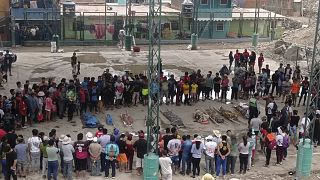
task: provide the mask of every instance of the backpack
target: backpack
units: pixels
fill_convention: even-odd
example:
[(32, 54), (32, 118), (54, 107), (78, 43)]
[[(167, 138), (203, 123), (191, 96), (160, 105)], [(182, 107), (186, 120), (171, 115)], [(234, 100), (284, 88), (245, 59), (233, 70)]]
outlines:
[(108, 154), (108, 155), (110, 158), (114, 158), (115, 156), (115, 152), (116, 150), (113, 143), (112, 145), (111, 143), (110, 148)]
[(269, 149), (274, 150), (276, 149), (277, 143), (275, 139), (273, 140), (270, 142), (269, 141), (268, 147)]
[(284, 148), (288, 148), (290, 144), (289, 140), (289, 136), (287, 135), (283, 137), (283, 146)]
[(106, 124), (109, 125), (113, 125), (113, 120), (111, 115), (109, 114), (107, 114), (106, 119)]
[(19, 112), (22, 116), (26, 116), (27, 114), (27, 106), (25, 101), (23, 100), (21, 100), (19, 104)]

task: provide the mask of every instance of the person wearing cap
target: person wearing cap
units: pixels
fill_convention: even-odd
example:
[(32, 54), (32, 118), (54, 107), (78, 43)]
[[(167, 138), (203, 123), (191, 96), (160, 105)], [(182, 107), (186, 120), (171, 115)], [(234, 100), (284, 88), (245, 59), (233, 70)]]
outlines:
[(144, 155), (147, 154), (147, 142), (144, 137), (144, 132), (142, 131), (140, 131), (139, 135), (139, 139), (133, 144), (133, 148), (135, 149), (137, 155), (136, 162), (136, 167), (138, 172), (137, 175), (140, 176), (142, 175), (143, 167), (143, 163)]
[(195, 138), (195, 142), (192, 146), (191, 150), (192, 158), (192, 162), (193, 166), (192, 171), (192, 178), (195, 178), (196, 175), (200, 176), (200, 164), (202, 153), (204, 152), (204, 148), (205, 148), (202, 142), (201, 142), (202, 140), (200, 136), (197, 136), (197, 138)]
[(215, 180), (215, 179), (211, 174), (207, 173), (200, 179), (203, 180)]
[(99, 125), (98, 127), (98, 131), (95, 133), (95, 137), (100, 138), (103, 134), (103, 125)]
[(101, 145), (98, 142), (98, 138), (96, 137), (94, 137), (92, 142), (89, 146), (89, 151), (91, 163), (91, 176), (100, 176), (101, 161), (100, 157), (102, 149)]
[(73, 164), (73, 154), (75, 151), (74, 147), (71, 144), (71, 138), (64, 136), (63, 139), (60, 139), (63, 136), (60, 136), (59, 140), (61, 140), (62, 144), (61, 148), (59, 149), (62, 151), (63, 157), (63, 175), (65, 179), (72, 180)]
[[(87, 132), (86, 136), (85, 134), (86, 138), (86, 142), (88, 146), (89, 148), (89, 146), (93, 141), (93, 137), (94, 137), (92, 133), (91, 132)], [(91, 162), (90, 157), (88, 154), (87, 161), (87, 170), (90, 171), (91, 171)]]
[(43, 158), (42, 161), (42, 174), (43, 178), (46, 178), (48, 165), (48, 157), (46, 149), (48, 147), (48, 143), (49, 139), (47, 136), (43, 136), (43, 141), (40, 145), (40, 150)]
[(205, 142), (204, 148), (205, 146), (205, 150), (204, 152), (205, 156), (206, 172), (209, 173), (214, 174), (215, 172), (214, 160), (215, 158), (215, 151), (217, 147), (217, 143), (213, 141), (213, 136), (210, 135), (205, 138), (206, 141)]
[(21, 135), (19, 135), (17, 140), (18, 144), (15, 146), (14, 150), (17, 154), (17, 175), (20, 177), (26, 177), (26, 170), (28, 162), (27, 155), (27, 149), (28, 147), (24, 140), (23, 136)]
[(128, 172), (127, 169), (127, 164), (128, 162), (127, 157), (125, 151), (126, 153), (125, 147), (126, 149), (126, 143), (125, 139), (126, 135), (125, 134), (121, 134), (119, 139), (117, 143), (119, 148), (119, 155), (117, 156), (117, 160), (119, 164), (119, 170), (120, 172), (123, 171), (123, 167), (124, 168), (126, 173)]
[(51, 174), (53, 178), (55, 180), (57, 180), (59, 163), (58, 162), (58, 155), (60, 151), (59, 149), (55, 147), (55, 143), (52, 139), (48, 141), (48, 145), (49, 145), (46, 149), (46, 150), (48, 157), (48, 172), (47, 174), (48, 180), (51, 180)]

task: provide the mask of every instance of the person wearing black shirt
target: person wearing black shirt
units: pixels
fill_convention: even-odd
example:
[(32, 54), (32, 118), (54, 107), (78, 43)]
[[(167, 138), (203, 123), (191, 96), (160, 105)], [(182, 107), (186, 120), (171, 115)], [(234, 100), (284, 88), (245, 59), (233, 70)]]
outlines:
[(117, 160), (119, 163), (119, 168), (120, 166), (119, 170), (120, 172), (123, 170), (123, 166), (124, 168), (126, 173), (128, 172), (126, 166), (127, 162), (128, 162), (126, 154), (126, 142), (124, 138), (125, 138), (125, 134), (121, 134), (118, 142), (119, 152), (119, 156), (118, 154)]
[(16, 145), (16, 141), (18, 137), (15, 133), (14, 130), (15, 129), (9, 129), (8, 135), (7, 133), (6, 135), (7, 143), (9, 144), (11, 148), (14, 148)]
[(173, 104), (173, 100), (175, 95), (176, 95), (177, 82), (174, 78), (174, 75), (170, 75), (170, 78), (168, 80), (168, 95), (171, 102), (171, 104)]
[(305, 106), (306, 98), (308, 93), (309, 85), (308, 77), (305, 77), (304, 81), (301, 83), (301, 87), (302, 87), (300, 96), (298, 106), (299, 106), (303, 97), (304, 97), (303, 106)]
[(5, 55), (4, 56), (4, 68), (7, 75), (8, 69), (11, 77), (12, 76), (11, 69), (13, 61), (13, 60), (10, 54), (9, 55), (9, 51), (7, 50)]
[(138, 173), (139, 176), (141, 176), (143, 168), (143, 163), (144, 155), (147, 154), (147, 142), (144, 138), (144, 133), (142, 130), (139, 134), (139, 138), (133, 145), (133, 147), (137, 153), (136, 166)]
[(5, 166), (6, 170), (6, 175), (5, 180), (10, 180), (12, 176), (12, 178), (13, 180), (17, 180), (16, 171), (17, 159), (17, 155), (15, 151), (13, 151), (13, 150), (10, 146), (6, 146), (6, 168)]
[(168, 150), (167, 146), (169, 141), (171, 140), (172, 136), (170, 133), (170, 128), (166, 128), (166, 133), (162, 138), (164, 142), (164, 150)]

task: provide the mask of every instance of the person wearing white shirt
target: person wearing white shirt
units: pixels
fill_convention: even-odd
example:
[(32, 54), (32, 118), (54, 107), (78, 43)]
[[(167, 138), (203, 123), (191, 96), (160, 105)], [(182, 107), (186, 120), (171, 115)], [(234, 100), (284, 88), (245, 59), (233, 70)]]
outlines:
[(308, 131), (310, 123), (310, 119), (308, 117), (306, 121), (306, 119), (305, 114), (304, 117), (301, 119), (300, 124), (299, 135), (299, 139), (304, 138), (302, 137), (306, 134), (304, 133), (308, 133)]
[(161, 179), (164, 180), (172, 180), (172, 161), (170, 157), (167, 157), (167, 152), (165, 149), (162, 153), (162, 157), (159, 158), (159, 162), (161, 170)]
[(29, 138), (27, 142), (28, 142), (28, 151), (30, 152), (31, 166), (31, 175), (34, 172), (39, 172), (40, 162), (40, 145), (42, 142), (41, 138), (39, 137), (38, 136), (38, 130), (33, 128), (32, 133), (33, 136)]
[(171, 158), (172, 161), (175, 167), (174, 170), (174, 174), (179, 168), (178, 169), (179, 161), (179, 152), (181, 149), (181, 140), (177, 139), (177, 135), (173, 135), (174, 137), (174, 139), (171, 139), (168, 143), (167, 147), (168, 149), (168, 153)]
[(205, 156), (206, 172), (209, 173), (214, 174), (215, 172), (214, 159), (215, 155), (215, 151), (217, 147), (217, 143), (213, 141), (213, 136), (210, 135), (204, 139), (206, 140), (204, 148), (205, 149), (204, 154), (205, 152)]
[(283, 136), (284, 136), (283, 132), (282, 127), (278, 127), (278, 133), (276, 137), (277, 146), (276, 147), (276, 153), (277, 161), (276, 165), (282, 165), (283, 156), (284, 152), (283, 143)]

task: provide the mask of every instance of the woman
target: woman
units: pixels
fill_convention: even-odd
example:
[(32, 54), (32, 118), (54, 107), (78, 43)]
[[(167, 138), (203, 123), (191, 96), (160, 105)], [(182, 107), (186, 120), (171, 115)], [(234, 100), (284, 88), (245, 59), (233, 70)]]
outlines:
[(221, 165), (222, 167), (222, 171), (224, 178), (226, 177), (226, 173), (227, 157), (230, 153), (230, 147), (228, 143), (227, 142), (227, 137), (228, 136), (225, 135), (221, 136), (222, 141), (220, 143), (217, 148), (217, 153), (218, 155), (216, 159), (216, 176), (218, 176), (220, 175)]
[(53, 102), (51, 97), (48, 92), (47, 94), (46, 92), (45, 105), (46, 119), (47, 121), (51, 121), (51, 112), (53, 108)]
[(245, 174), (247, 169), (248, 160), (249, 148), (249, 144), (247, 140), (247, 136), (243, 136), (242, 138), (243, 142), (241, 142), (238, 146), (239, 155), (240, 163), (240, 175), (241, 173)]
[[(195, 144), (192, 145), (191, 152), (192, 155), (193, 175), (190, 177), (195, 178), (196, 173), (198, 176), (200, 173), (200, 166), (201, 156), (204, 150), (204, 146), (201, 142), (201, 138), (199, 135), (195, 140)], [(197, 174), (196, 172), (197, 169)]]
[(260, 53), (260, 55), (258, 59), (259, 75), (261, 72), (261, 71), (263, 64), (264, 60), (263, 53)]
[(133, 143), (134, 143), (132, 139), (132, 134), (128, 134), (127, 136), (126, 143), (125, 153), (128, 161), (128, 169), (127, 167), (128, 172), (131, 172), (132, 170), (133, 160), (134, 152)]
[(237, 159), (238, 149), (237, 139), (235, 135), (232, 135), (231, 138), (231, 145), (230, 149), (231, 147), (230, 153), (227, 159), (227, 172), (230, 172), (232, 176), (233, 174), (234, 176), (235, 164)]

